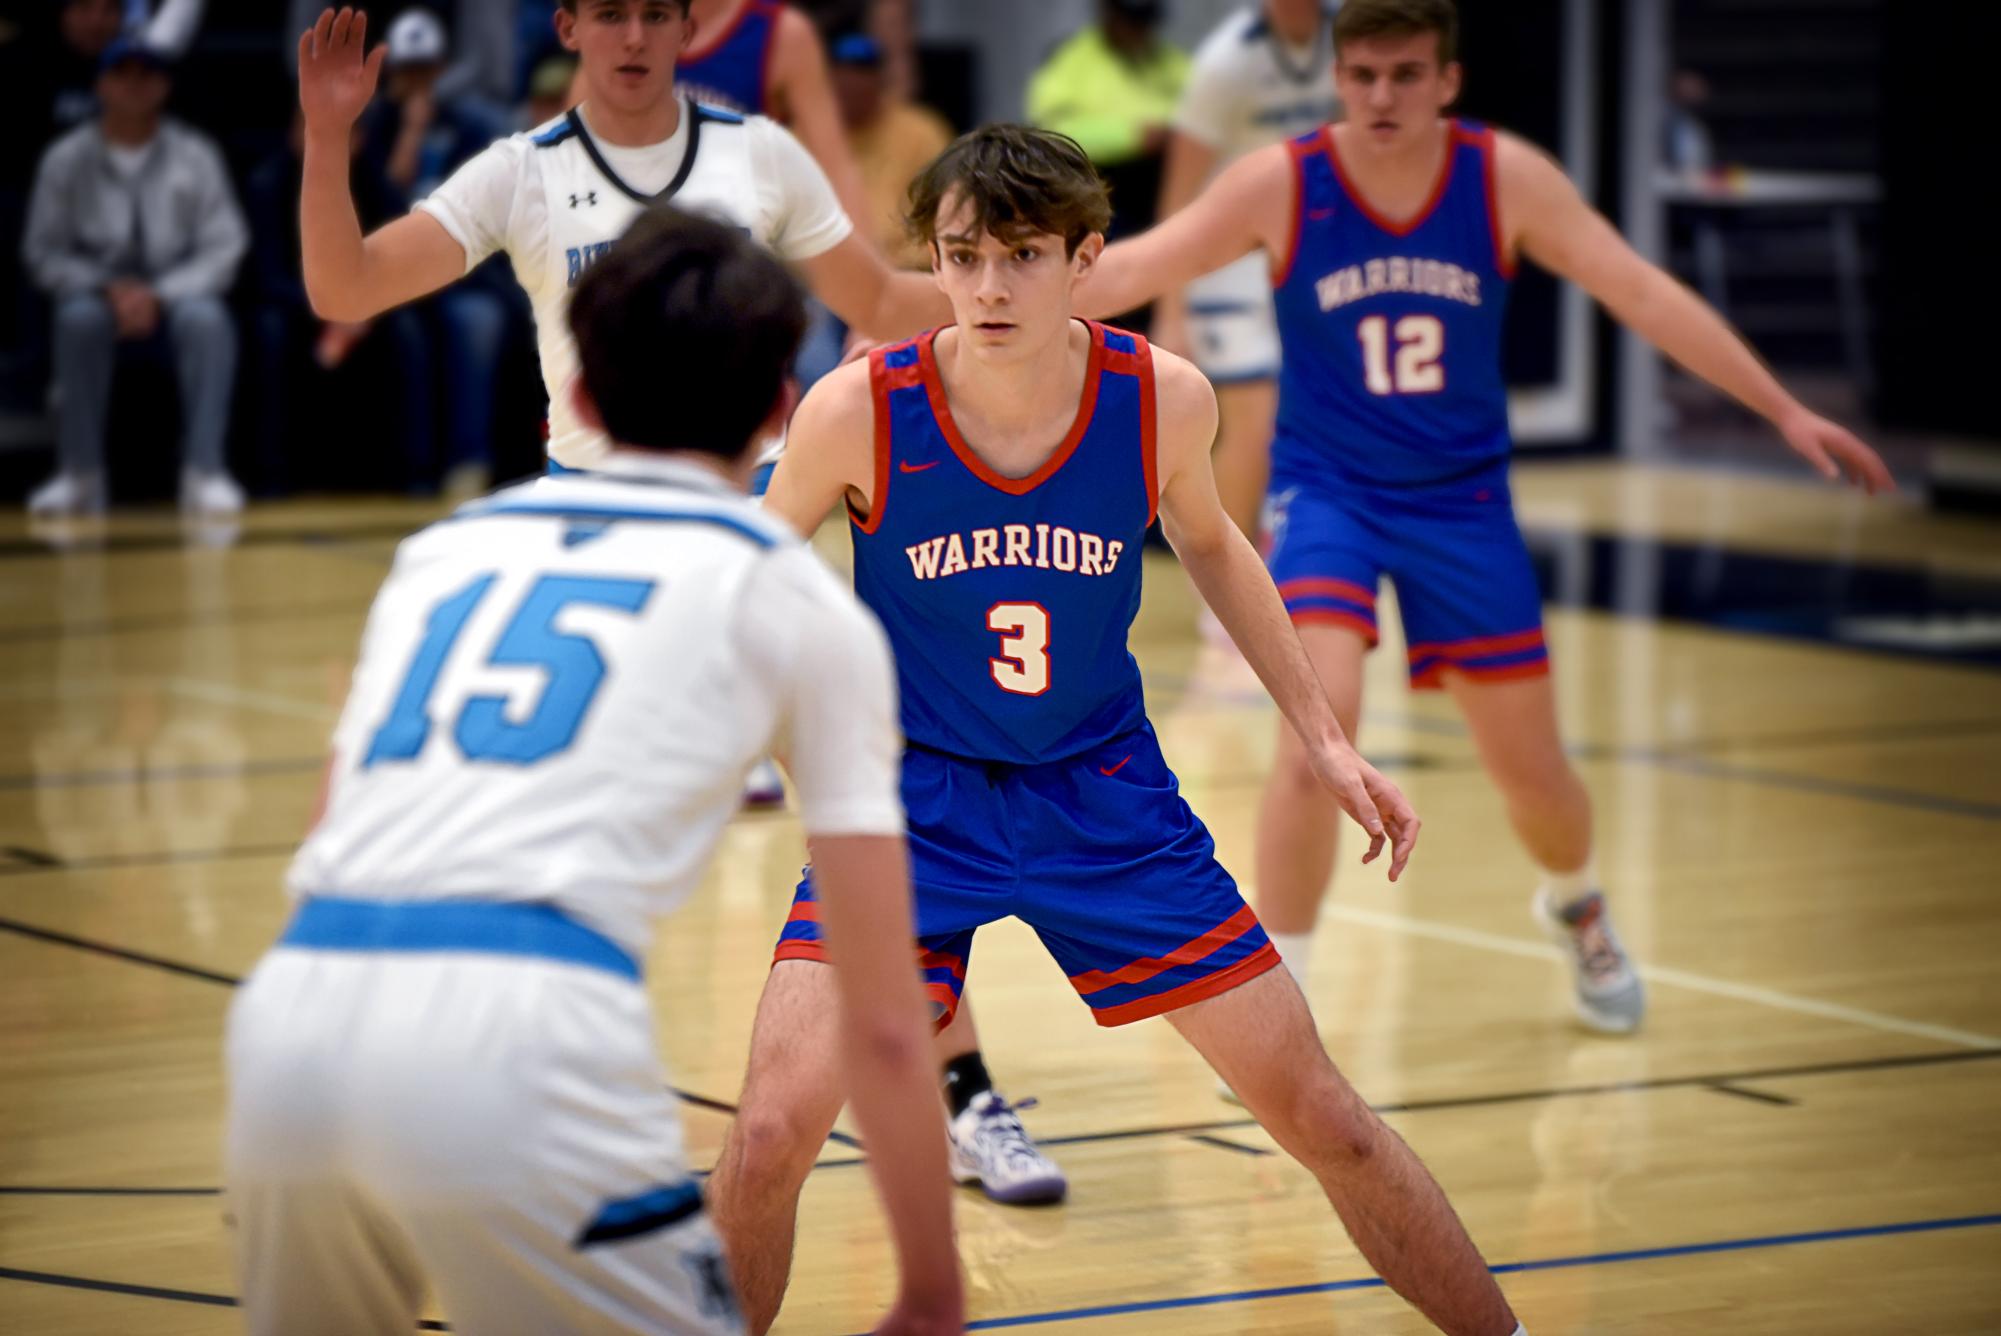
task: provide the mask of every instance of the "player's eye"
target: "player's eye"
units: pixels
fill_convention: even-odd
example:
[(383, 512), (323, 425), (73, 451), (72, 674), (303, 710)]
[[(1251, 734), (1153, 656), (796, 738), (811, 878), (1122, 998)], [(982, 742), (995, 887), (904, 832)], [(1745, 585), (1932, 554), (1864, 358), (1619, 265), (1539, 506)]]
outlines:
[(1030, 263), (1039, 258), (1040, 254), (1039, 250), (1033, 247), (1019, 247), (1014, 253), (1017, 261), (1023, 263)]
[(971, 264), (974, 258), (973, 254), (969, 251), (948, 251), (948, 259), (950, 263), (960, 266), (965, 266)]

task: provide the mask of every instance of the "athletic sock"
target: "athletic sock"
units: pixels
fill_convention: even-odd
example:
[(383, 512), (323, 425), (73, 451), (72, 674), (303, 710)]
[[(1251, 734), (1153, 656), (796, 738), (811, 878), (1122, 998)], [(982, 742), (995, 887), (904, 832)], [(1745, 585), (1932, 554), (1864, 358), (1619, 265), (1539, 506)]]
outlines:
[(1268, 930), (1268, 936), (1296, 981), (1304, 988), (1310, 969), (1312, 950), (1312, 932), (1294, 933), (1273, 932)]
[(1581, 901), (1599, 890), (1594, 866), (1588, 859), (1581, 867), (1572, 872), (1562, 873), (1544, 869), (1544, 883), (1555, 906), (1561, 910), (1572, 910)]
[(980, 1052), (976, 1050), (951, 1059), (943, 1067), (944, 1091), (951, 1114), (955, 1118), (966, 1109), (977, 1096), (992, 1089), (993, 1084)]

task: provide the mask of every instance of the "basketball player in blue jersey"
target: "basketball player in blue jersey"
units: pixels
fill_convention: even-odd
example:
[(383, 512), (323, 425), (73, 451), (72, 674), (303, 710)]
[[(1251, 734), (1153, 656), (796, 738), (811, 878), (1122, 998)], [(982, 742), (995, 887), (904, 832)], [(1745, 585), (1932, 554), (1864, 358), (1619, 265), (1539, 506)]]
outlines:
[[(1271, 261), (1284, 357), (1268, 516), (1271, 572), (1348, 735), (1359, 720), (1363, 654), (1376, 642), (1375, 592), (1384, 575), (1396, 583), (1415, 687), (1451, 690), (1524, 845), (1546, 876), (1532, 903), (1537, 921), (1567, 950), (1579, 1019), (1600, 1032), (1632, 1031), (1644, 1014), (1643, 986), (1614, 933), (1592, 865), (1592, 804), (1561, 747), (1533, 567), (1513, 517), (1507, 475), (1511, 447), (1500, 363), (1502, 316), (1509, 283), (1523, 256), (1576, 283), (1674, 360), (1770, 421), (1789, 446), (1831, 480), (1846, 476), (1873, 493), (1893, 485), (1879, 457), (1852, 434), (1801, 406), (1714, 310), (1631, 248), (1546, 155), (1513, 136), (1447, 116), (1461, 83), (1452, 0), (1346, 0), (1335, 21), (1336, 77), (1347, 120), (1239, 159), (1185, 210), (1145, 235), (1109, 250), (1079, 299), (1087, 310), (1122, 311), (1262, 246)], [(1258, 826), (1258, 904), (1282, 955), (1303, 978), (1314, 921), (1334, 866), (1336, 825), (1302, 743), (1283, 727)]]
[[(1142, 540), (1157, 514), (1193, 578), (1303, 739), (1308, 764), (1371, 836), (1370, 859), (1389, 842), (1396, 877), (1418, 833), (1411, 808), (1347, 743), (1257, 553), (1220, 506), (1208, 457), (1218, 415), (1212, 390), (1191, 365), (1130, 334), (1072, 318), (1072, 289), (1098, 258), (1109, 210), (1103, 186), (1076, 143), (1045, 131), (997, 125), (963, 137), (912, 184), (908, 216), (927, 244), (956, 322), (830, 374), (805, 399), (766, 501), (769, 509), (809, 532), (839, 502), (851, 516), (857, 591), (883, 622), (897, 656), (906, 746), (903, 774), (921, 966), (941, 1022), (957, 1007), (977, 928), (1012, 915), (1032, 926), (1102, 1026), (1164, 1015), (1242, 1096), (1277, 1141), (1314, 1173), (1361, 1251), (1396, 1290), (1449, 1332), (1502, 1336), (1519, 1330), (1507, 1303), (1435, 1182), (1407, 1146), (1369, 1110), (1325, 1055), (1302, 997), (1184, 801), (1149, 724), (1127, 633), (1139, 606)], [(753, 1332), (773, 1321), (787, 1283), (800, 1187), (841, 1106), (838, 1073), (830, 1058), (832, 979), (820, 940), (818, 891), (808, 870), (760, 1004), (743, 1097), (709, 1187)]]

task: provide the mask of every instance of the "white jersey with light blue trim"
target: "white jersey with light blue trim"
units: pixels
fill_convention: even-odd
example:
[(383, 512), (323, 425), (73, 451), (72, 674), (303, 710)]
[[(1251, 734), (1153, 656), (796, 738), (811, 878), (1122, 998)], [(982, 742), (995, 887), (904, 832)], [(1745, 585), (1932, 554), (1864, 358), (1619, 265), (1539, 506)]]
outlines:
[(326, 812), (297, 855), (288, 878), (292, 893), (354, 899), (528, 901), (550, 904), (644, 958), (654, 917), (678, 904), (700, 877), (752, 764), (782, 738), (806, 829), (817, 834), (891, 834), (902, 830), (894, 675), (882, 630), (843, 583), (790, 530), (698, 466), (620, 451), (596, 475), (552, 477), (504, 490), (405, 540), (370, 613), (349, 696), (334, 735)]
[[(549, 400), (549, 455), (573, 470), (598, 468), (611, 448), (605, 436), (580, 422), (569, 399), (579, 359), (567, 322), (568, 299), (576, 283), (649, 205), (661, 203), (717, 216), (738, 226), (789, 263), (810, 259), (838, 245), (853, 229), (822, 169), (787, 130), (763, 117), (738, 115), (683, 100), (677, 130), (666, 142), (637, 148), (605, 144), (589, 131), (587, 105), (533, 130), (496, 142), (471, 160), (418, 206), (436, 218), (465, 250), (468, 270), (503, 250), (534, 307), (542, 371)], [(662, 393), (706, 393), (706, 387), (676, 387), (671, 367), (662, 367)]]

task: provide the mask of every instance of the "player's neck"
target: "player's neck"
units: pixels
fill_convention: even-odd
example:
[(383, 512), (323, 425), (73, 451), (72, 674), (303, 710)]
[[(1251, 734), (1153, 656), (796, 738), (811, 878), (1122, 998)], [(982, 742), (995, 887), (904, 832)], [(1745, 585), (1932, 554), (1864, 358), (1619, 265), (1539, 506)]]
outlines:
[(671, 85), (658, 104), (640, 110), (624, 111), (600, 99), (589, 99), (578, 107), (592, 136), (599, 142), (618, 147), (647, 147), (664, 142), (673, 137), (680, 125), (681, 100)]
[(692, 0), (690, 14), (697, 24), (695, 37), (683, 54), (684, 58), (698, 58), (713, 49), (715, 42), (735, 19), (739, 10), (748, 4), (750, 0)]
[[(953, 327), (939, 334), (934, 351), (953, 416), (972, 447), (1002, 471), (1030, 471), (1059, 443), (1076, 416), (1081, 400), (1092, 338), (1089, 327), (1074, 319), (1067, 321), (1062, 334), (1026, 356), (986, 357)], [(1002, 457), (1017, 446), (1028, 460)]]
[(1436, 186), (1450, 145), (1450, 120), (1440, 117), (1396, 150), (1383, 152), (1364, 142), (1365, 132), (1350, 124), (1337, 124), (1332, 130), (1342, 172), (1351, 187), (1360, 193), (1371, 208), (1391, 219), (1404, 219), (1420, 211)]

